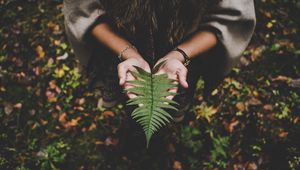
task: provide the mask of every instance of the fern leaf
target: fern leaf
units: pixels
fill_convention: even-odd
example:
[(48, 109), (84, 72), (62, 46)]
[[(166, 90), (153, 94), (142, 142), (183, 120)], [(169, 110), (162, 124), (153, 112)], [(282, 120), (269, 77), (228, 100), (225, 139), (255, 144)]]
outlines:
[(165, 126), (174, 118), (164, 109), (178, 110), (174, 105), (178, 105), (176, 102), (168, 99), (165, 97), (172, 95), (176, 95), (168, 90), (178, 85), (174, 84), (175, 80), (169, 79), (167, 75), (165, 74), (156, 75), (159, 69), (165, 62), (162, 62), (152, 69), (151, 73), (146, 72), (146, 71), (139, 67), (135, 67), (137, 71), (132, 73), (136, 80), (126, 82), (133, 85), (135, 87), (125, 90), (128, 92), (133, 93), (137, 95), (137, 97), (127, 101), (127, 105), (137, 105), (138, 107), (132, 112), (131, 117), (137, 121), (142, 127), (146, 136), (147, 146), (148, 148), (151, 137), (154, 133), (158, 131), (161, 127)]

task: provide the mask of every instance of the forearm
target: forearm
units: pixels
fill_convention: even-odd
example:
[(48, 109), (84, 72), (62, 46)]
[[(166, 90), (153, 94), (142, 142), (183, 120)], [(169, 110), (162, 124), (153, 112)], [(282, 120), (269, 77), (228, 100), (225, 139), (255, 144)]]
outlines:
[[(126, 40), (114, 32), (107, 23), (100, 23), (93, 28), (91, 32), (94, 37), (101, 43), (112, 50), (117, 55), (130, 45), (130, 43)], [(141, 57), (139, 53), (134, 49), (132, 48), (127, 49), (123, 54), (122, 52), (122, 59), (125, 60), (131, 57), (136, 57), (140, 58)]]
[(178, 48), (182, 49), (189, 57), (191, 59), (209, 50), (214, 47), (217, 43), (217, 38), (215, 34), (211, 32), (207, 31), (200, 31), (194, 35), (189, 39), (182, 43), (183, 44), (178, 45)]

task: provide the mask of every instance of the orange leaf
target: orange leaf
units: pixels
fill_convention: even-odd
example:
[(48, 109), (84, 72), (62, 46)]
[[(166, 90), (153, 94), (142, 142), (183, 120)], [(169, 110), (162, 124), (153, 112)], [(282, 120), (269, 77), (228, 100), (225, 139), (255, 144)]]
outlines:
[(65, 123), (66, 121), (67, 114), (65, 112), (63, 113), (59, 116), (59, 122), (61, 123)]
[(111, 111), (105, 111), (101, 114), (105, 117), (114, 117), (115, 115), (115, 113)]
[(173, 166), (173, 170), (182, 170), (182, 166), (181, 162), (177, 161), (174, 161)]
[(236, 105), (236, 107), (238, 110), (243, 112), (244, 110), (245, 112), (245, 108), (246, 108), (244, 103), (242, 102), (238, 102)]
[(97, 127), (95, 123), (93, 123), (89, 126), (88, 131), (92, 131), (93, 130), (97, 128), (95, 127)]
[(280, 75), (275, 78), (270, 79), (273, 81), (289, 81), (290, 79), (291, 78), (284, 76)]

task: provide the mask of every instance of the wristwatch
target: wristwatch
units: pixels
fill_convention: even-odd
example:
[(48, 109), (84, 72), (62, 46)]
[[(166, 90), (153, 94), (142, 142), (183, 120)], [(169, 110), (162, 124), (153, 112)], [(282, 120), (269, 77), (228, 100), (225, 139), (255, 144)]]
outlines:
[(184, 60), (183, 65), (187, 67), (191, 61), (189, 58), (189, 56), (181, 49), (177, 47), (173, 49), (173, 51), (177, 51), (181, 53), (184, 58)]

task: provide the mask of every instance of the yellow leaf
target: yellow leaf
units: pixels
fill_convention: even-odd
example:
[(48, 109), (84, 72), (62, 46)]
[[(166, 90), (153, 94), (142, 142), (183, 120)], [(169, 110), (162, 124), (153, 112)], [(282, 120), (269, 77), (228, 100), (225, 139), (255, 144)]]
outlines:
[(266, 27), (270, 29), (271, 28), (273, 27), (273, 23), (272, 22), (268, 22), (266, 26)]
[(45, 57), (45, 53), (42, 46), (38, 45), (35, 50), (36, 50), (36, 52), (39, 58), (44, 58)]
[(214, 96), (217, 94), (218, 94), (218, 89), (216, 89), (211, 93), (213, 97)]
[(58, 69), (58, 67), (55, 71), (55, 73), (58, 78), (62, 78), (65, 74), (65, 73), (64, 69)]

